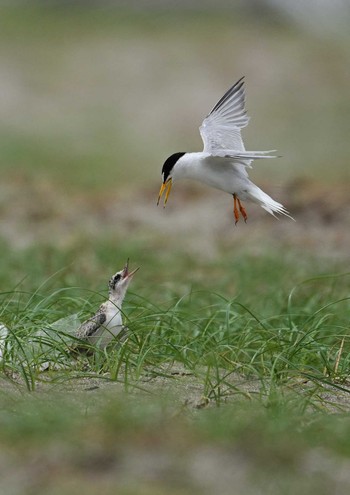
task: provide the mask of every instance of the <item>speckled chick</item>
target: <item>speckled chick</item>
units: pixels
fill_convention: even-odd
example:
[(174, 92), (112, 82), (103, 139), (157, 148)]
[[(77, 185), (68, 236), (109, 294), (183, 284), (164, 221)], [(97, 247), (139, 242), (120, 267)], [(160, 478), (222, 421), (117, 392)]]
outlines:
[(91, 345), (104, 349), (111, 341), (125, 330), (122, 320), (122, 314), (121, 310), (123, 301), (129, 285), (138, 268), (129, 273), (129, 259), (124, 268), (113, 275), (108, 284), (109, 290), (109, 299), (101, 305), (95, 315), (84, 322), (77, 331), (76, 336)]

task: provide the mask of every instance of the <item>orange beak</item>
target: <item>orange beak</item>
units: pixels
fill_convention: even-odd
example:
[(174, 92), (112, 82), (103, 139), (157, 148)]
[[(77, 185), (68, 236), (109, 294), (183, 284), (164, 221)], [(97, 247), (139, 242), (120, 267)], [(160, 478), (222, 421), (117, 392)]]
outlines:
[(169, 195), (171, 190), (172, 184), (172, 180), (170, 177), (166, 182), (162, 183), (159, 194), (158, 198), (157, 205), (158, 206), (163, 194), (165, 190), (165, 198), (163, 207), (165, 207), (166, 204), (168, 200)]

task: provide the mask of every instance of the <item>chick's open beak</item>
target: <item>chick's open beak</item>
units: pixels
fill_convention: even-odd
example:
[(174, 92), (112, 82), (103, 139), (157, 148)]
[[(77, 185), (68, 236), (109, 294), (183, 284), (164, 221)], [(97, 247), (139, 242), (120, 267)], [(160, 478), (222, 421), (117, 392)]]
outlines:
[(165, 207), (166, 204), (168, 200), (169, 195), (171, 190), (172, 184), (172, 180), (170, 177), (167, 181), (162, 183), (159, 194), (158, 198), (157, 205), (158, 206), (162, 196), (165, 190), (165, 198), (163, 207)]
[(127, 274), (128, 279), (129, 278), (133, 276), (139, 269), (141, 267), (138, 267), (131, 272)]
[(131, 272), (129, 272), (129, 259), (128, 259), (125, 266), (123, 270), (123, 279), (132, 277), (139, 269), (140, 267), (137, 268)]

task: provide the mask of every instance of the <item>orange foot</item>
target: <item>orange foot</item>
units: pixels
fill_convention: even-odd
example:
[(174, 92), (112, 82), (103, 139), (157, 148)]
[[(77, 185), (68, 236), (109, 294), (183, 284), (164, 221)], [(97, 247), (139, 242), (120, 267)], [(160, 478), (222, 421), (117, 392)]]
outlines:
[[(238, 222), (240, 217), (239, 212), (240, 212), (245, 222), (246, 222), (248, 217), (246, 211), (238, 197), (237, 197), (235, 193), (233, 194), (234, 202), (234, 210), (235, 226)], [(237, 205), (238, 203), (238, 207), (237, 209)]]

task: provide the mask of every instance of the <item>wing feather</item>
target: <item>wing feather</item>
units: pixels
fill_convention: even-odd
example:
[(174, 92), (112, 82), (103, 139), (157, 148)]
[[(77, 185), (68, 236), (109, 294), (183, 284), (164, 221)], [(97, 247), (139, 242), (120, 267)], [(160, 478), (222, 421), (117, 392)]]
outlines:
[(245, 151), (244, 143), (241, 137), (241, 128), (245, 127), (249, 122), (249, 118), (246, 114), (245, 103), (244, 78), (243, 77), (233, 85), (216, 104), (208, 115), (204, 120), (200, 128), (200, 132), (204, 145), (203, 151), (211, 154), (215, 156), (219, 150), (226, 150)]
[(106, 314), (103, 312), (99, 312), (84, 322), (81, 326), (77, 331), (77, 337), (80, 338), (86, 338), (92, 335), (105, 323), (106, 319)]

